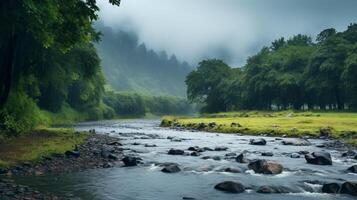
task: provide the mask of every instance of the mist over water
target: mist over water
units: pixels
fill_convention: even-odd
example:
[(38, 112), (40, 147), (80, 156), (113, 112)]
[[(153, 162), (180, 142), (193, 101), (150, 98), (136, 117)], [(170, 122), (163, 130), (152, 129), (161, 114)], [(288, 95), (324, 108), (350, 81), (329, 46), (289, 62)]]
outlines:
[(132, 31), (138, 34), (140, 41), (157, 51), (165, 50), (170, 54), (175, 54), (181, 60), (187, 60), (193, 65), (205, 58), (220, 58), (234, 66), (242, 66), (247, 58), (272, 41), (280, 37), (290, 37), (296, 34), (306, 34), (314, 37), (325, 28), (334, 27), (339, 31), (344, 30), (347, 25), (353, 22), (357, 22), (357, 1), (353, 0), (272, 0), (268, 1), (258, 0), (142, 0), (123, 0), (120, 8), (111, 6), (105, 1), (98, 1), (101, 8), (100, 17), (105, 24), (114, 28), (126, 31)]

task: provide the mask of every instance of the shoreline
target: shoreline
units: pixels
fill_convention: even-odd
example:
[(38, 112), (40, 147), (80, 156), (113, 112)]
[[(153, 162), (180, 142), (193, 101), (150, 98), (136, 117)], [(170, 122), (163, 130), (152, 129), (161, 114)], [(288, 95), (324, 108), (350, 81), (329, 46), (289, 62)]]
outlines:
[(83, 143), (78, 145), (72, 150), (67, 151), (64, 153), (54, 153), (48, 156), (42, 156), (41, 159), (33, 161), (24, 161), (10, 167), (4, 168), (0, 168), (0, 199), (48, 199), (50, 200), (61, 199), (51, 194), (42, 193), (26, 186), (19, 185), (11, 178), (14, 176), (39, 176), (47, 174), (53, 174), (77, 172), (92, 169), (109, 168), (120, 165), (123, 157), (123, 149), (118, 138), (112, 137), (106, 135), (90, 133)]

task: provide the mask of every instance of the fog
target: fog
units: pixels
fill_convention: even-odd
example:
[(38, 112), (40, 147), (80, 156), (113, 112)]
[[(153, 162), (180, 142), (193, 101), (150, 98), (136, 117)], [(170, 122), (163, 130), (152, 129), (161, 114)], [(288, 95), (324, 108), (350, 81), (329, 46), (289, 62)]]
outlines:
[(158, 51), (165, 50), (170, 54), (174, 53), (179, 59), (187, 61), (194, 65), (204, 58), (220, 58), (232, 65), (237, 66), (243, 65), (247, 57), (255, 53), (262, 47), (270, 44), (272, 40), (282, 37), (287, 37), (301, 33), (315, 37), (322, 29), (333, 27), (339, 30), (344, 30), (351, 22), (357, 22), (357, 0), (351, 0), (122, 0), (122, 4), (119, 8), (109, 5), (107, 0), (100, 0), (99, 4), (101, 9), (100, 18), (105, 25), (118, 29), (135, 32), (138, 36), (140, 41), (145, 43), (148, 47)]

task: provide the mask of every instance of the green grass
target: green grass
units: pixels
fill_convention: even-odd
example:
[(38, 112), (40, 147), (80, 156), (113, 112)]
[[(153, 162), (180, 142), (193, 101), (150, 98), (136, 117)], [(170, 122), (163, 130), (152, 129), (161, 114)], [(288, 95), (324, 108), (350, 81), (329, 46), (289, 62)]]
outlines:
[[(325, 128), (329, 128), (331, 131), (331, 137), (336, 138), (342, 138), (351, 143), (357, 144), (357, 113), (341, 112), (303, 112), (285, 111), (279, 112), (257, 111), (251, 111), (247, 112), (233, 112), (209, 114), (202, 115), (198, 117), (177, 117), (167, 116), (162, 118), (162, 126), (170, 126), (175, 123), (187, 128), (196, 128), (203, 124), (204, 124), (204, 131), (230, 133), (239, 133), (255, 135), (260, 134), (266, 134), (278, 136), (284, 135), (297, 137), (305, 135), (316, 136), (320, 135), (320, 129)], [(217, 125), (213, 127), (209, 127), (208, 124), (213, 122)], [(239, 126), (232, 126), (232, 122), (241, 125)]]
[(35, 130), (30, 133), (21, 135), (22, 136), (17, 137), (2, 139), (0, 141), (0, 166), (3, 167), (11, 166), (21, 161), (35, 161), (43, 156), (48, 155), (54, 153), (63, 153), (68, 150), (72, 150), (76, 144), (81, 144), (88, 135), (87, 133), (83, 133), (77, 134), (71, 129), (46, 128), (48, 129), (43, 129)]

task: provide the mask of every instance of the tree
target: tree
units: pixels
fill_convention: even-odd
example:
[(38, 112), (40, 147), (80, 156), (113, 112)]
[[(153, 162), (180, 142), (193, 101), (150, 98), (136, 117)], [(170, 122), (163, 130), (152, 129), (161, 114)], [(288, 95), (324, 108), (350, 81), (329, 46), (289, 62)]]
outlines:
[(223, 96), (222, 88), (220, 86), (223, 82), (225, 78), (229, 76), (230, 71), (230, 67), (222, 61), (215, 59), (201, 61), (196, 70), (192, 71), (186, 78), (187, 92), (188, 99), (192, 102), (201, 103), (205, 104), (202, 111), (208, 112), (212, 112), (227, 111), (227, 106), (225, 100)]
[[(98, 34), (91, 28), (91, 22), (97, 19), (96, 13), (99, 9), (96, 4), (96, 0), (45, 0), (41, 1), (31, 0), (2, 0), (0, 3), (0, 36), (1, 40), (0, 47), (1, 57), (0, 66), (1, 70), (0, 83), (0, 108), (3, 107), (9, 95), (12, 85), (18, 82), (21, 71), (16, 69), (26, 68), (26, 66), (21, 66), (18, 60), (22, 60), (22, 55), (17, 52), (26, 51), (21, 48), (32, 48), (25, 45), (29, 38), (37, 41), (43, 48), (48, 48), (55, 45), (64, 52), (68, 51), (76, 44), (82, 42), (87, 42), (93, 39), (98, 39)], [(119, 5), (121, 0), (108, 0), (114, 5)]]

